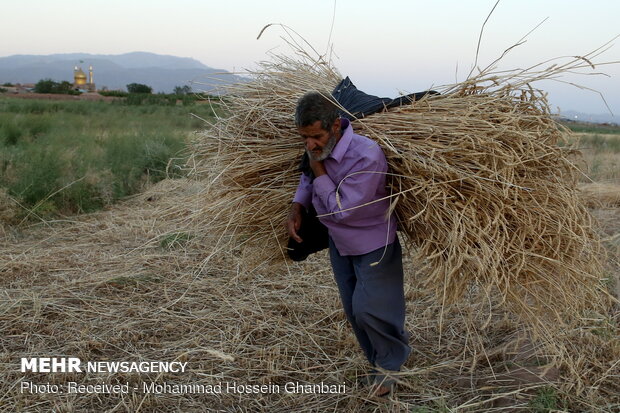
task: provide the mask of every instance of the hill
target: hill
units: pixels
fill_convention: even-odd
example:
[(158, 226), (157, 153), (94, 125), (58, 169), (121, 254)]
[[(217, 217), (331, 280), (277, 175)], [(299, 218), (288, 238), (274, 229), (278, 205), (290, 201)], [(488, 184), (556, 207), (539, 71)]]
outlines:
[(593, 114), (574, 111), (565, 111), (559, 114), (560, 117), (568, 121), (594, 124), (601, 123), (605, 123), (619, 125), (620, 123), (620, 118), (611, 113)]
[(175, 86), (191, 85), (194, 91), (210, 91), (219, 84), (241, 80), (241, 77), (230, 74), (219, 75), (227, 71), (209, 67), (195, 59), (143, 52), (134, 52), (118, 55), (108, 55), (81, 53), (42, 55), (16, 55), (0, 58), (0, 83), (35, 83), (42, 78), (50, 78), (57, 81), (73, 81), (73, 68), (77, 65), (86, 71), (90, 64), (94, 69), (94, 81), (98, 88), (123, 89), (130, 83), (142, 83), (151, 86), (155, 92), (172, 92)]

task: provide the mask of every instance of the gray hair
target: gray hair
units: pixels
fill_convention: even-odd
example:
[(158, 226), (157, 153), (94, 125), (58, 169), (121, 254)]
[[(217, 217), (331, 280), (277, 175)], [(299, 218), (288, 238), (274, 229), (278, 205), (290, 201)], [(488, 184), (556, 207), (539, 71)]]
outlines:
[(331, 94), (327, 93), (321, 93), (316, 91), (312, 91), (307, 93), (298, 100), (295, 113), (295, 122), (297, 127), (304, 127), (312, 124), (317, 121), (321, 121), (321, 126), (325, 131), (329, 129), (339, 117), (339, 109), (331, 99)]

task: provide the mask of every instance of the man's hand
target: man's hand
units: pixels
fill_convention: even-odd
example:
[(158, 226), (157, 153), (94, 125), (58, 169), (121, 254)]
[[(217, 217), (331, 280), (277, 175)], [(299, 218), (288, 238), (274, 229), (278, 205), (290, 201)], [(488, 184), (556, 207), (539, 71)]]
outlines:
[(327, 174), (326, 170), (324, 166), (323, 161), (316, 161), (311, 158), (313, 157), (310, 157), (310, 166), (316, 178), (317, 177)]
[(289, 236), (299, 243), (303, 241), (299, 236), (297, 232), (300, 228), (302, 220), (301, 209), (303, 207), (300, 203), (294, 202), (291, 207), (286, 223), (287, 228)]

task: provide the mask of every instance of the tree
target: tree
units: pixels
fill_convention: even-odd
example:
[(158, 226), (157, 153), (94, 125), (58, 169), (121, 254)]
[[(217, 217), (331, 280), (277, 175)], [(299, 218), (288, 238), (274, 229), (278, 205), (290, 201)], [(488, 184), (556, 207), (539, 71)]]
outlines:
[(65, 80), (61, 82), (56, 82), (51, 79), (40, 79), (34, 87), (34, 91), (37, 93), (56, 93), (66, 95), (79, 95), (81, 92), (77, 90), (73, 89), (73, 85)]
[(137, 83), (133, 83), (126, 85), (127, 91), (130, 93), (134, 93), (151, 94), (152, 92), (152, 88), (146, 85)]
[(52, 93), (71, 94), (73, 91), (73, 86), (70, 82), (66, 81), (63, 81), (56, 85), (55, 90), (56, 91)]
[(57, 82), (53, 81), (54, 80), (47, 78), (49, 79), (42, 79), (37, 82), (34, 88), (34, 92), (39, 93), (53, 93), (55, 88), (56, 88)]
[(57, 82), (51, 79), (47, 78), (48, 79), (43, 79), (37, 82), (34, 88), (34, 92), (38, 93), (55, 94), (64, 94), (79, 95), (80, 91), (76, 91), (71, 83), (67, 81)]
[(186, 95), (190, 93), (191, 93), (191, 87), (187, 85), (183, 85), (185, 86), (175, 86), (174, 89), (174, 94), (177, 95)]

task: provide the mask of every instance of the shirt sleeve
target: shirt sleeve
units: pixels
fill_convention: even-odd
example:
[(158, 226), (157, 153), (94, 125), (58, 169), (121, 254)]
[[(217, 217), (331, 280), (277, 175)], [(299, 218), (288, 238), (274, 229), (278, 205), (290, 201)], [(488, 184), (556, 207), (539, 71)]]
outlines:
[(313, 183), (316, 196), (318, 200), (314, 205), (318, 215), (330, 214), (330, 219), (336, 222), (345, 222), (351, 225), (360, 218), (364, 217), (368, 214), (370, 206), (361, 206), (378, 198), (376, 196), (380, 186), (385, 186), (385, 174), (387, 170), (387, 163), (381, 149), (377, 147), (376, 152), (372, 156), (360, 158), (349, 171), (341, 183), (335, 182), (326, 174), (315, 178)]
[(300, 182), (297, 188), (293, 201), (302, 204), (307, 210), (310, 208), (312, 201), (312, 193), (313, 185), (310, 181), (309, 177), (302, 173), (301, 175)]

